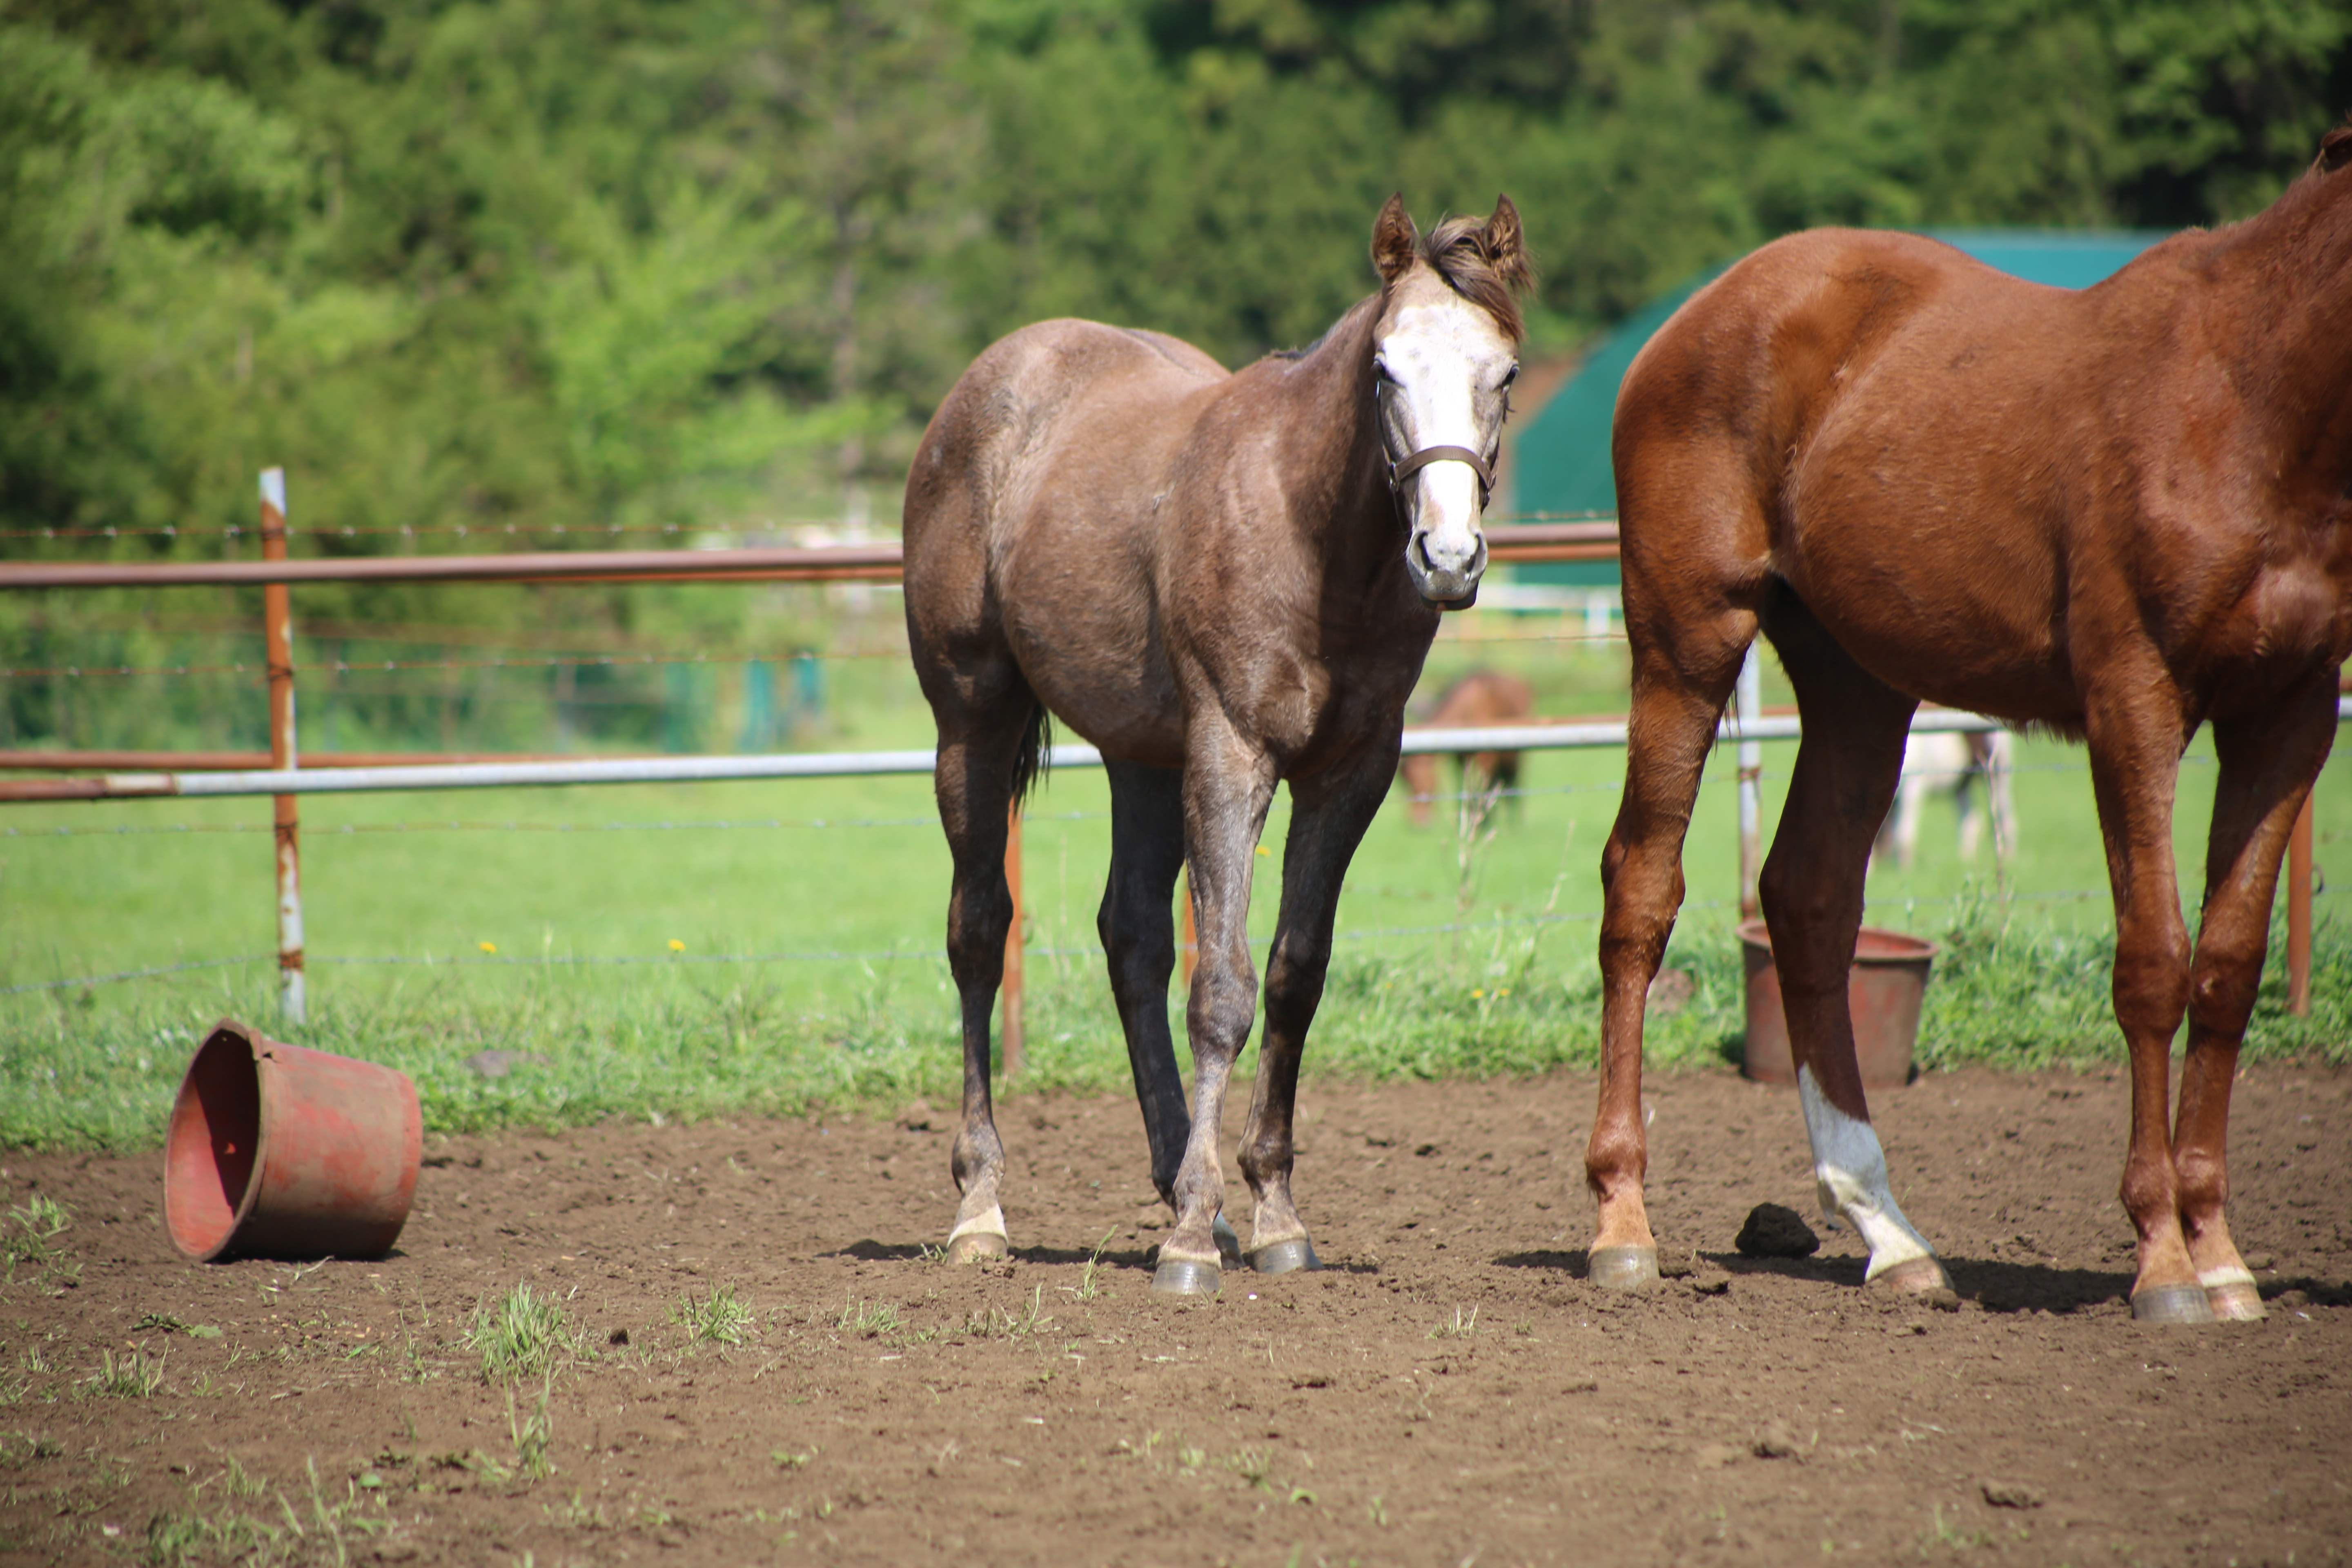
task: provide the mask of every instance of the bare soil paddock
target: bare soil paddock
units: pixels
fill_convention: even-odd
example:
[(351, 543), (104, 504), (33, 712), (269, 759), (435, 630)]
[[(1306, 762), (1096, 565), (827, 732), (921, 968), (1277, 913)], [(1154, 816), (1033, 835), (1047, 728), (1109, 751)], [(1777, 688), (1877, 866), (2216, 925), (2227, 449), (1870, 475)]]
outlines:
[[(0, 1563), (263, 1559), (435, 1563), (1390, 1563), (1874, 1562), (2326, 1563), (2352, 1549), (2352, 1073), (2261, 1067), (2238, 1089), (2232, 1217), (2273, 1310), (2262, 1325), (2153, 1331), (2128, 1321), (2129, 1230), (2115, 1201), (2126, 1109), (2114, 1077), (1950, 1073), (1880, 1098), (1879, 1118), (1907, 1212), (1945, 1251), (1963, 1300), (1957, 1312), (1886, 1302), (1864, 1290), (1850, 1234), (1801, 1263), (1744, 1259), (1731, 1239), (1759, 1200), (1814, 1212), (1794, 1098), (1716, 1072), (1654, 1079), (1652, 1206), (1664, 1247), (1689, 1272), (1638, 1300), (1601, 1294), (1582, 1282), (1580, 1154), (1593, 1085), (1580, 1074), (1520, 1083), (1307, 1087), (1298, 1190), (1328, 1270), (1268, 1280), (1233, 1275), (1217, 1302), (1171, 1309), (1147, 1297), (1147, 1258), (1166, 1215), (1149, 1192), (1132, 1103), (1014, 1096), (1004, 1104), (1015, 1261), (982, 1271), (926, 1260), (951, 1215), (944, 1107), (885, 1120), (765, 1121), (428, 1141), (418, 1204), (397, 1255), (378, 1263), (184, 1265), (161, 1235), (159, 1159), (0, 1155), (8, 1205), (47, 1194), (75, 1215), (58, 1266), (19, 1265), (0, 1300)], [(545, 1394), (548, 1476), (524, 1476), (542, 1385), (488, 1385), (460, 1338), (475, 1309), (524, 1282), (559, 1295), (585, 1347)], [(729, 1287), (756, 1315), (739, 1345), (692, 1344), (672, 1306)]]

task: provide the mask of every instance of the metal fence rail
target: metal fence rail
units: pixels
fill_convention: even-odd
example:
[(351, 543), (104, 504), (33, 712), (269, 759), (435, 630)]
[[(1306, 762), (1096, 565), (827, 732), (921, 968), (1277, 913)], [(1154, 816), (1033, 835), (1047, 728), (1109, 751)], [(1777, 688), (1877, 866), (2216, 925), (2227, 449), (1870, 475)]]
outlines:
[[(296, 758), (289, 587), (325, 583), (461, 583), (895, 582), (902, 577), (903, 552), (897, 542), (826, 547), (580, 552), (288, 560), (283, 470), (262, 475), (262, 561), (132, 563), (0, 563), (0, 590), (76, 590), (236, 585), (264, 586), (272, 765), (260, 769), (122, 771), (88, 776), (0, 781), (0, 801), (68, 801), (271, 795), (278, 846), (281, 1005), (289, 1022), (302, 1021), (304, 965), (295, 801), (299, 795), (924, 774), (933, 772), (932, 751), (451, 762), (302, 768)], [(1624, 720), (1406, 731), (1407, 754), (1622, 747), (1628, 742)], [(1717, 735), (1739, 746), (1741, 904), (1751, 907), (1757, 863), (1758, 742), (1799, 738), (1798, 718), (1761, 712), (1752, 649), (1735, 707)], [(1489, 556), (1496, 563), (1608, 560), (1619, 553), (1614, 520), (1492, 526)], [(2311, 928), (2311, 816), (2306, 803), (2288, 858), (2290, 1005), (2307, 1007)], [(1005, 1068), (1015, 1068), (1021, 1050), (1020, 924), (1017, 913), (1008, 947), (1003, 1031)], [(1988, 731), (2003, 726), (1974, 714), (1930, 709), (1915, 716), (1914, 731)], [(1099, 767), (1101, 753), (1085, 743), (1051, 747), (1050, 767)], [(1020, 816), (1011, 820), (1006, 868), (1019, 902)], [(2352, 718), (2352, 699), (2339, 700), (2338, 721)]]
[[(932, 750), (687, 756), (237, 771), (110, 773), (84, 779), (9, 781), (0, 799), (79, 800), (312, 795), (489, 788), (700, 783), (823, 777), (930, 774), (936, 759)], [(1406, 730), (1402, 749), (1405, 754), (1608, 748), (1626, 745), (1625, 721)], [(1746, 726), (1728, 719), (1717, 730), (1721, 741), (1785, 741), (1800, 737), (1795, 716), (1767, 716)], [(2002, 727), (1998, 721), (1965, 712), (1932, 710), (1916, 716), (1914, 731), (1987, 732)], [(1102, 766), (1102, 754), (1092, 745), (1063, 742), (1048, 749), (1050, 768), (1082, 769)]]

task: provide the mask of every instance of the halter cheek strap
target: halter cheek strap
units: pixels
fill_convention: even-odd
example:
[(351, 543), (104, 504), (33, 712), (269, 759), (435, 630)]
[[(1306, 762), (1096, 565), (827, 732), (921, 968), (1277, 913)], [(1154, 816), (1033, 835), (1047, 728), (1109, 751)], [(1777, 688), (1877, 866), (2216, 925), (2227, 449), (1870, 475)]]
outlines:
[(1480, 482), (1482, 509), (1491, 498), (1494, 478), (1490, 463), (1475, 451), (1457, 446), (1442, 445), (1424, 447), (1390, 465), (1389, 480), (1392, 493), (1400, 495), (1404, 482), (1424, 467), (1438, 461), (1459, 461), (1466, 464), (1474, 469)]

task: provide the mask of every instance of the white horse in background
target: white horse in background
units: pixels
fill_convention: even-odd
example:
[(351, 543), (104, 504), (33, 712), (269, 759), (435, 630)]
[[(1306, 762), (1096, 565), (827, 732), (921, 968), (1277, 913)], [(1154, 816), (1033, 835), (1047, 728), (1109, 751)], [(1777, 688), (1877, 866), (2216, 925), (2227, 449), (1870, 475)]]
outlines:
[(1963, 862), (1974, 861), (1989, 817), (1992, 831), (1996, 868), (2005, 875), (2016, 846), (2016, 825), (2012, 784), (2014, 736), (2006, 730), (1977, 733), (1915, 732), (1907, 740), (1895, 806), (1882, 826), (1873, 850), (1874, 860), (1892, 850), (1900, 868), (1908, 872), (1916, 862), (1921, 819), (1930, 795), (1950, 794), (1958, 811), (1958, 852)]

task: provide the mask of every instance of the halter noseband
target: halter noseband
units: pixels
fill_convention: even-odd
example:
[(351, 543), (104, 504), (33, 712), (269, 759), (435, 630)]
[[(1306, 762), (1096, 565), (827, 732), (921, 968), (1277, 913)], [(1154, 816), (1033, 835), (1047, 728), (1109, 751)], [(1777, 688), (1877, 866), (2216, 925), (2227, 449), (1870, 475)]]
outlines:
[(1460, 461), (1472, 467), (1480, 482), (1482, 510), (1491, 499), (1494, 481), (1492, 468), (1486, 459), (1473, 450), (1457, 446), (1439, 445), (1423, 448), (1389, 465), (1389, 484), (1401, 507), (1402, 487), (1405, 481), (1423, 468), (1438, 461)]

